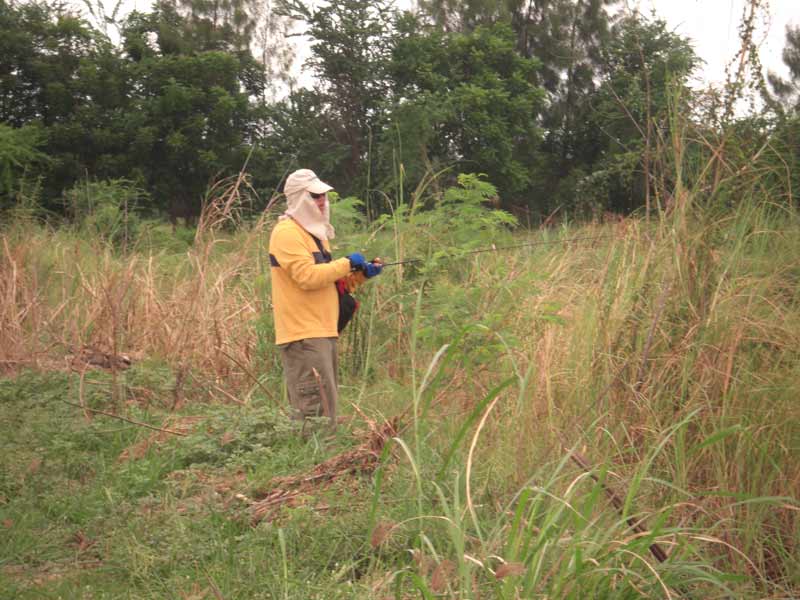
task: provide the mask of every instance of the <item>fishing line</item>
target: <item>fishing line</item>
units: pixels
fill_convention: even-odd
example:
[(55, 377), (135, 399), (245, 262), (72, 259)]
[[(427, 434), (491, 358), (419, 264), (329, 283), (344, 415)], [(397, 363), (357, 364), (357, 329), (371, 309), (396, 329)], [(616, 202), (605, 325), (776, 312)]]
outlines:
[[(445, 255), (444, 258), (454, 259), (469, 255), (490, 252), (497, 252), (534, 246), (559, 244), (580, 241), (608, 239), (616, 236), (611, 235), (605, 235), (601, 236), (586, 236), (571, 238), (560, 240), (538, 241), (499, 247), (494, 245), (490, 247), (467, 251), (456, 254)], [(412, 258), (393, 262), (383, 263), (383, 267), (400, 265), (426, 261), (429, 259), (417, 258)]]

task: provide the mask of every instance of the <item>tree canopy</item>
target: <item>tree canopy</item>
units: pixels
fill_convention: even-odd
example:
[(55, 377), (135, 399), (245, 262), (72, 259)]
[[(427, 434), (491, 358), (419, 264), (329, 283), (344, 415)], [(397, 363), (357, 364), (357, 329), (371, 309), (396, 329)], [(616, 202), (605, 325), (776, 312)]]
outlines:
[[(435, 174), (446, 180), (464, 172), (482, 173), (496, 187), (498, 204), (542, 217), (557, 209), (585, 214), (605, 210), (628, 212), (649, 204), (651, 156), (654, 139), (668, 135), (673, 98), (692, 96), (686, 84), (698, 60), (688, 40), (666, 29), (664, 22), (627, 11), (610, 11), (612, 0), (503, 0), (421, 0), (413, 10), (402, 11), (381, 0), (351, 0), (310, 4), (295, 0), (263, 4), (245, 0), (159, 0), (148, 10), (119, 18), (92, 11), (96, 25), (59, 0), (15, 0), (0, 4), (0, 87), (2, 203), (10, 206), (22, 181), (38, 181), (42, 206), (55, 212), (64, 211), (64, 192), (80, 180), (125, 178), (149, 193), (149, 210), (174, 218), (197, 216), (208, 184), (240, 170), (247, 158), (254, 188), (270, 195), (290, 167), (309, 166), (331, 181), (341, 194), (363, 198), (372, 216), (387, 209), (385, 190), (412, 190)], [(780, 132), (790, 131), (799, 106), (800, 30), (789, 28), (784, 56), (791, 78), (770, 77), (776, 110), (785, 116)], [(313, 85), (298, 89), (288, 66), (288, 44), (280, 35), (292, 30), (308, 56), (302, 68)], [(283, 95), (274, 96), (280, 82), (286, 82)]]

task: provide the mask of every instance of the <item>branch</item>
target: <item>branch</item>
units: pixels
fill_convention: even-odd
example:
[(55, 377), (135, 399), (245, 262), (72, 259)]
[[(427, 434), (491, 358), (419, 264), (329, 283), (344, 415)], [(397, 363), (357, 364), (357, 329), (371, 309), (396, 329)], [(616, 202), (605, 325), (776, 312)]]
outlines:
[(80, 408), (84, 410), (114, 418), (139, 426), (157, 431), (185, 437), (187, 434), (183, 432), (157, 427), (141, 422), (137, 421), (112, 413), (107, 412), (100, 410), (87, 407), (61, 399), (63, 402), (69, 405)]
[[(602, 481), (597, 476), (586, 458), (574, 450), (571, 450), (562, 443), (563, 451), (569, 454), (569, 457), (589, 475), (594, 481), (600, 485), (614, 507), (623, 517), (624, 503), (616, 493)], [(657, 560), (662, 563), (666, 561), (668, 556), (661, 546), (657, 542), (653, 542), (649, 547), (650, 551)], [(641, 524), (641, 521), (636, 521), (633, 517), (627, 516), (626, 521), (633, 531), (639, 534), (646, 534), (648, 533)]]

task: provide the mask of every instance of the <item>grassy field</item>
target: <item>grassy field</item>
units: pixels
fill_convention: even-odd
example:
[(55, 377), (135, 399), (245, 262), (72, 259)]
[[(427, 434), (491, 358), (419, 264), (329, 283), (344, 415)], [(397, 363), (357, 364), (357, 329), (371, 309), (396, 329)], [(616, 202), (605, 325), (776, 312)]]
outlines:
[[(349, 202), (336, 206), (339, 254), (358, 249), (388, 258), (427, 257), (424, 262), (390, 268), (360, 291), (361, 311), (340, 342), (342, 367), (341, 412), (349, 418), (332, 436), (324, 430), (301, 433), (285, 416), (286, 402), (272, 336), (266, 249), (272, 215), (231, 232), (204, 225), (197, 235), (144, 226), (134, 247), (122, 252), (80, 230), (53, 230), (25, 219), (3, 228), (0, 251), (0, 596), (11, 598), (635, 598), (783, 598), (800, 594), (800, 225), (797, 212), (772, 202), (744, 200), (735, 207), (698, 208), (688, 190), (672, 211), (657, 218), (511, 232), (506, 215), (480, 208), (484, 188), (468, 180), (434, 211), (406, 206), (368, 227)], [(533, 243), (511, 250), (452, 256), (462, 250)], [(95, 364), (125, 353), (133, 365)]]

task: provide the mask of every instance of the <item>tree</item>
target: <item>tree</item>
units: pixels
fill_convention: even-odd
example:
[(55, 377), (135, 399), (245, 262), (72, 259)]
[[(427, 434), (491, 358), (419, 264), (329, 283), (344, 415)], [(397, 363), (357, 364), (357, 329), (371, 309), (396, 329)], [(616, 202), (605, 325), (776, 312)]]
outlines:
[(769, 73), (768, 79), (778, 102), (778, 106), (784, 113), (800, 113), (800, 26), (792, 27), (787, 25), (786, 32), (786, 44), (782, 53), (783, 62), (789, 68), (789, 79), (785, 80), (775, 73)]
[(120, 120), (130, 139), (130, 149), (127, 154), (131, 170), (137, 170), (155, 197), (169, 199), (168, 210), (173, 220), (179, 217), (191, 218), (199, 214), (203, 192), (215, 177), (238, 169), (243, 162), (247, 144), (255, 135), (249, 98), (261, 96), (263, 89), (263, 72), (248, 51), (229, 52), (205, 49), (205, 40), (196, 48), (197, 38), (183, 34), (192, 24), (179, 14), (171, 3), (159, 3), (150, 14), (133, 13), (123, 25), (124, 46), (128, 59), (127, 69), (131, 80), (135, 82), (130, 109)]
[(507, 0), (499, 2), (491, 0), (418, 0), (417, 5), (421, 15), (428, 18), (429, 22), (445, 33), (454, 32), (466, 32), (474, 30), (477, 26), (488, 26), (498, 22), (509, 22), (516, 0)]
[[(436, 31), (425, 34), (424, 23), (408, 14), (398, 21), (398, 37), (394, 46), (391, 67), (393, 109), (392, 118), (403, 148), (402, 162), (420, 170), (431, 164), (458, 163), (461, 170), (486, 173), (500, 191), (500, 196), (507, 205), (522, 202), (530, 183), (530, 158), (541, 136), (536, 122), (543, 105), (543, 90), (535, 84), (539, 62), (523, 57), (516, 52), (513, 32), (508, 25), (480, 26), (470, 33), (447, 33)], [(395, 136), (395, 129), (388, 129), (384, 146)], [(417, 180), (422, 174), (405, 168)]]
[(248, 52), (256, 26), (257, 2), (253, 0), (157, 0), (156, 9), (163, 13), (172, 12), (180, 18), (172, 23), (180, 26), (179, 32), (183, 43), (198, 51), (214, 50), (235, 52), (240, 51)]
[(484, 0), (418, 0), (422, 13), (439, 29), (468, 31), (495, 23), (508, 23), (514, 31), (516, 50), (522, 57), (538, 59), (539, 65), (535, 80), (546, 92), (544, 105), (539, 115), (543, 138), (529, 167), (530, 195), (537, 200), (529, 204), (538, 212), (550, 212), (558, 207), (572, 205), (576, 181), (589, 170), (602, 144), (593, 130), (586, 128), (592, 100), (602, 73), (602, 50), (608, 42), (611, 19), (608, 11), (618, 0), (505, 0), (501, 2), (488, 2)]
[(43, 197), (45, 208), (57, 208), (61, 192), (88, 170), (94, 172), (101, 158), (117, 155), (125, 150), (117, 128), (110, 126), (102, 115), (118, 110), (126, 101), (124, 72), (109, 41), (63, 5), (34, 2), (22, 4), (0, 4), (0, 28), (4, 33), (0, 40), (0, 120), (20, 129), (33, 124), (41, 125), (42, 139), (40, 150), (50, 156), (50, 161), (40, 161), (32, 175), (43, 175)]
[[(603, 52), (604, 69), (602, 83), (592, 102), (593, 107), (587, 127), (603, 135), (602, 144), (591, 169), (593, 173), (580, 188), (582, 202), (607, 210), (626, 212), (647, 204), (652, 183), (650, 163), (656, 135), (666, 140), (668, 136), (670, 105), (674, 97), (685, 98), (689, 96), (686, 83), (698, 60), (688, 40), (668, 30), (665, 22), (657, 19), (650, 21), (634, 13), (619, 20), (614, 26), (610, 40)], [(673, 105), (672, 110), (681, 110)]]
[(608, 8), (618, 3), (614, 0), (536, 0), (527, 2), (516, 0), (510, 3), (511, 20), (517, 37), (517, 48), (524, 56), (536, 56), (542, 64), (539, 74), (541, 84), (547, 92), (547, 103), (542, 116), (544, 139), (532, 177), (535, 194), (541, 198), (540, 210), (547, 214), (574, 206), (577, 182), (592, 170), (592, 166), (603, 145), (603, 139), (594, 128), (588, 126), (593, 108), (592, 106), (603, 71), (603, 49), (609, 44), (611, 19)]
[(44, 139), (42, 128), (36, 125), (28, 125), (18, 128), (14, 128), (4, 124), (0, 124), (0, 208), (11, 207), (14, 202), (14, 196), (19, 188), (19, 181), (28, 168), (36, 166), (47, 161), (47, 157), (38, 149), (43, 145)]
[(79, 85), (77, 74), (82, 59), (90, 57), (96, 49), (97, 38), (84, 22), (62, 4), (49, 5), (37, 2), (18, 4), (3, 2), (0, 6), (0, 57), (0, 120), (16, 127), (38, 120), (48, 127), (69, 118), (81, 99), (77, 89)]
[[(312, 103), (316, 106), (320, 128), (330, 137), (323, 139), (311, 132), (310, 145), (326, 143), (346, 152), (338, 169), (326, 176), (341, 190), (364, 190), (370, 157), (368, 156), (370, 135), (381, 128), (383, 113), (381, 109), (387, 94), (386, 66), (389, 50), (388, 44), (392, 30), (390, 7), (381, 0), (345, 0), (327, 3), (313, 9), (298, 0), (287, 0), (282, 3), (282, 14), (299, 22), (306, 28), (303, 34), (309, 37), (311, 54), (305, 65), (316, 76), (314, 89), (293, 99), (298, 102), (308, 103), (310, 94), (315, 97)], [(306, 154), (306, 144), (300, 140), (299, 155)]]
[(256, 55), (264, 70), (265, 87), (262, 99), (264, 103), (274, 100), (278, 92), (279, 86), (284, 85), (290, 88), (295, 84), (295, 78), (292, 72), (292, 68), (295, 58), (294, 48), (287, 42), (290, 32), (288, 20), (277, 12), (273, 0), (265, 0), (258, 5), (256, 16), (256, 30), (254, 34), (254, 41), (256, 49)]
[(800, 26), (786, 28), (786, 44), (782, 53), (783, 61), (789, 70), (789, 76), (786, 80), (773, 73), (769, 74), (768, 79), (774, 93), (771, 104), (777, 109), (778, 117), (771, 135), (770, 142), (780, 160), (775, 173), (787, 173), (787, 182), (781, 182), (781, 186), (786, 188), (785, 197), (791, 205), (798, 206), (800, 183)]
[(256, 113), (251, 99), (264, 98), (264, 69), (249, 52), (248, 24), (241, 14), (242, 2), (176, 2), (164, 0), (147, 13), (134, 12), (120, 24), (121, 48), (115, 47), (107, 37), (58, 3), (0, 4), (0, 23), (5, 34), (0, 38), (0, 118), (16, 128), (38, 123), (43, 133), (40, 150), (52, 160), (37, 163), (44, 178), (44, 199), (47, 208), (58, 208), (63, 190), (71, 187), (78, 178), (126, 178), (146, 188), (155, 202), (165, 208), (173, 218), (198, 215), (204, 190), (213, 178), (238, 170), (257, 135)]
[(544, 114), (546, 131), (553, 130), (558, 138), (564, 137), (564, 129), (569, 130), (569, 119), (582, 98), (594, 90), (594, 78), (601, 69), (601, 49), (608, 40), (610, 18), (608, 14), (608, 7), (618, 4), (618, 0), (505, 0), (499, 3), (486, 0), (417, 0), (421, 13), (442, 30), (468, 32), (478, 27), (501, 23), (510, 24), (516, 36), (516, 48), (521, 55), (528, 58), (535, 57), (539, 62), (538, 81), (548, 92), (548, 108)]

